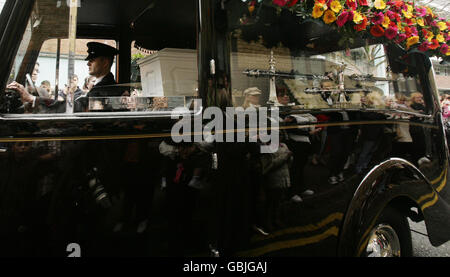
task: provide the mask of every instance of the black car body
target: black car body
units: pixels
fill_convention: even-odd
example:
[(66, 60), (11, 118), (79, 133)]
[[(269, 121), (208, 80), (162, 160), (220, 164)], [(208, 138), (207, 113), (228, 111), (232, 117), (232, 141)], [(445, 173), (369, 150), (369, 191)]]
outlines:
[[(74, 1), (72, 9), (67, 1), (39, 0), (7, 0), (0, 17), (0, 56), (3, 63), (0, 73), (2, 88), (14, 80), (23, 84), (39, 59), (41, 73), (49, 69), (58, 76), (60, 68), (42, 62), (49, 56), (59, 63), (62, 58), (75, 65), (76, 53), (70, 51), (70, 43), (80, 40), (113, 41), (119, 50), (114, 73), (119, 84), (111, 88), (130, 92), (136, 88), (143, 95), (104, 99), (89, 99), (92, 109), (86, 112), (43, 110), (29, 112), (12, 92), (2, 92), (0, 123), (1, 158), (0, 199), (0, 252), (2, 256), (68, 256), (67, 245), (77, 243), (83, 256), (363, 256), (373, 254), (377, 232), (388, 236), (393, 229), (400, 245), (392, 255), (411, 255), (411, 241), (407, 217), (417, 221), (425, 220), (431, 243), (437, 247), (450, 239), (450, 197), (448, 183), (448, 151), (433, 71), (429, 58), (420, 52), (407, 52), (393, 44), (383, 45), (376, 41), (355, 41), (346, 55), (345, 47), (338, 45), (339, 34), (315, 22), (296, 23), (293, 14), (278, 14), (272, 6), (263, 6), (251, 12), (243, 1), (184, 0)], [(279, 115), (279, 141), (292, 152), (261, 153), (259, 141), (174, 142), (170, 132), (181, 117), (208, 122), (203, 112), (212, 107), (234, 106), (267, 108)], [(131, 54), (133, 45), (152, 57), (174, 67), (156, 76)], [(424, 101), (421, 110), (405, 105), (386, 105), (389, 96), (399, 101), (419, 91)], [(292, 105), (273, 105), (274, 91), (285, 92)], [(250, 133), (249, 126), (241, 129), (233, 125), (226, 130), (230, 134)], [(43, 45), (51, 39), (59, 47), (45, 53)], [(244, 104), (247, 95), (259, 97), (259, 104)], [(334, 80), (333, 88), (321, 86), (323, 80)], [(373, 57), (363, 66), (358, 68), (365, 54)], [(71, 16), (76, 18), (76, 32), (71, 31)], [(162, 108), (153, 103), (161, 100), (165, 103)], [(408, 139), (400, 138), (405, 129)], [(198, 106), (194, 100), (203, 100)]]

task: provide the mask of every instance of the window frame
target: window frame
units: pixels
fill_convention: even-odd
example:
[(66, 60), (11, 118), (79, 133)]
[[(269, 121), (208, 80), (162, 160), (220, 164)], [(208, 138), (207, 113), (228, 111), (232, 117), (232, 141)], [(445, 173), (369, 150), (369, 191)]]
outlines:
[[(196, 116), (202, 113), (204, 102), (200, 93), (198, 98), (202, 100), (202, 106), (196, 106), (196, 109), (186, 112), (187, 109), (179, 110), (160, 111), (118, 112), (76, 112), (68, 114), (62, 113), (40, 113), (18, 114), (0, 114), (0, 121), (43, 121), (51, 119), (65, 119), (69, 120), (88, 119), (119, 119), (124, 118), (128, 119), (137, 118), (170, 118), (184, 116), (188, 114), (191, 116)], [(24, 7), (19, 0), (7, 0), (7, 3), (13, 3), (9, 12), (8, 23), (4, 28), (8, 34), (8, 29), (13, 24), (16, 35), (19, 29), (21, 34), (24, 33), (34, 6), (35, 0), (30, 1), (29, 5)], [(119, 53), (116, 60), (116, 80), (123, 79), (120, 75), (130, 71), (131, 64), (131, 43), (126, 42), (128, 38), (108, 38), (115, 41), (118, 47)], [(3, 74), (4, 77), (1, 84), (4, 90), (10, 72), (20, 44), (21, 40), (13, 40), (3, 32), (2, 40), (0, 43), (1, 50), (5, 39), (9, 43), (8, 47), (14, 46), (10, 51), (10, 66), (5, 67)], [(198, 3), (196, 3), (196, 15), (197, 37), (203, 33), (199, 27), (203, 13), (204, 17), (205, 11), (201, 10)], [(203, 75), (201, 70), (203, 67), (198, 66), (198, 83), (200, 88), (201, 79)], [(201, 51), (198, 43), (196, 51), (197, 55), (196, 59), (199, 60)], [(19, 14), (25, 15), (20, 22), (17, 18), (12, 15)], [(130, 63), (121, 70), (120, 62), (128, 62)], [(0, 97), (0, 105), (4, 100), (4, 91), (2, 91)], [(6, 3), (2, 14), (7, 12)], [(0, 30), (2, 30), (2, 21), (0, 21)], [(120, 44), (126, 46), (121, 49)], [(126, 56), (123, 53), (128, 50)], [(78, 40), (84, 37), (77, 37)], [(100, 35), (101, 39), (106, 39)], [(125, 78), (129, 79), (130, 75)], [(85, 24), (82, 28), (86, 28)]]

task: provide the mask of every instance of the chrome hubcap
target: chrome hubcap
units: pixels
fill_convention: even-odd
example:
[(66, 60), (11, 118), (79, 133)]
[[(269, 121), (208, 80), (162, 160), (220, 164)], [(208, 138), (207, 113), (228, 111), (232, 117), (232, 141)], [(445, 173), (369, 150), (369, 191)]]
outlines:
[(370, 234), (368, 244), (366, 248), (366, 257), (400, 257), (401, 252), (400, 243), (399, 239), (395, 231), (391, 226), (384, 224), (380, 224), (374, 228)]

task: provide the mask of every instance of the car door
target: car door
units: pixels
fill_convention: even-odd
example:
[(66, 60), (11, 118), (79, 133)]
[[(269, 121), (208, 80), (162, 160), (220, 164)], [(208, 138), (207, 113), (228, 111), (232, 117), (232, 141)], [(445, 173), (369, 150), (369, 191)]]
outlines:
[[(27, 91), (33, 101), (27, 101), (15, 90), (6, 88), (1, 97), (2, 178), (1, 227), (2, 255), (11, 256), (138, 256), (209, 255), (210, 225), (204, 224), (214, 217), (211, 213), (211, 145), (196, 143), (188, 139), (190, 130), (184, 130), (184, 134), (173, 128), (181, 118), (191, 120), (203, 110), (198, 86), (196, 13), (198, 9), (194, 0), (181, 3), (163, 2), (134, 1), (128, 4), (121, 1), (60, 1), (36, 0), (20, 6), (18, 1), (7, 1), (2, 16), (3, 43), (1, 47), (8, 69), (4, 70), (2, 77), (3, 88), (13, 83)], [(105, 94), (100, 97), (89, 97), (90, 87), (94, 84), (87, 63), (87, 43), (92, 41), (108, 45), (119, 50), (110, 70), (118, 84), (101, 87)], [(11, 39), (13, 31), (21, 35), (19, 40)], [(77, 109), (77, 102), (83, 100), (83, 109)], [(186, 140), (180, 143), (173, 142), (184, 135)], [(163, 15), (173, 10), (169, 17)], [(163, 33), (159, 27), (165, 25)]]

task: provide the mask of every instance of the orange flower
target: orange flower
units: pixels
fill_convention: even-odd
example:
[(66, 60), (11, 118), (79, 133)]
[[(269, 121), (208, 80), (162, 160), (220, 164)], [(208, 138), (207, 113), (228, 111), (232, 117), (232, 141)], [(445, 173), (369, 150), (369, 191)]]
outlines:
[(336, 16), (334, 12), (330, 10), (327, 10), (324, 15), (323, 20), (326, 24), (330, 24), (334, 22), (335, 20), (336, 22)]
[(370, 33), (375, 37), (379, 37), (383, 36), (385, 31), (384, 30), (380, 25), (375, 25), (370, 29)]
[(419, 36), (412, 36), (408, 38), (406, 43), (407, 49), (407, 50), (413, 45), (418, 43), (419, 41)]
[(429, 44), (429, 49), (435, 50), (436, 49), (440, 47), (440, 46), (439, 42), (435, 39), (434, 38), (431, 42), (430, 46)]
[(323, 15), (324, 11), (325, 10), (327, 9), (326, 5), (320, 4), (321, 3), (316, 3), (313, 9), (313, 10), (312, 14), (313, 18), (319, 18)]
[(366, 30), (368, 21), (367, 17), (363, 16), (363, 19), (361, 23), (357, 25), (354, 26), (354, 29), (357, 31), (361, 31)]

